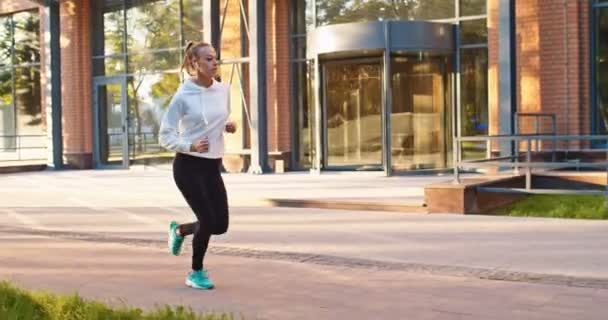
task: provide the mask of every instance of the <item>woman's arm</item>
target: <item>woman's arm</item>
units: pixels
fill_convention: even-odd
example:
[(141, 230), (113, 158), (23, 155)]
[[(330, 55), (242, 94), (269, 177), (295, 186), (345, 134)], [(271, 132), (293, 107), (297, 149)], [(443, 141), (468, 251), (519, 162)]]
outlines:
[(173, 98), (162, 120), (159, 132), (159, 144), (166, 149), (177, 152), (187, 152), (191, 151), (191, 142), (184, 141), (179, 137), (178, 130), (179, 122), (184, 113), (183, 110), (183, 106), (179, 99), (175, 95)]

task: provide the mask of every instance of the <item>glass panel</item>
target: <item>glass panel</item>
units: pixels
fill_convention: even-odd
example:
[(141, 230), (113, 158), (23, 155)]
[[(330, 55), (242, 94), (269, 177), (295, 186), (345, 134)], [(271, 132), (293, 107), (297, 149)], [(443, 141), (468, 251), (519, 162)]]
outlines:
[(412, 20), (425, 20), (453, 18), (455, 14), (455, 4), (454, 0), (426, 0), (404, 1), (375, 0), (363, 1), (346, 1), (324, 0), (317, 0), (317, 24), (320, 25), (354, 22), (372, 21), (393, 19)]
[(360, 165), (380, 165), (382, 161), (382, 123), (381, 119), (382, 107), (382, 79), (381, 64), (376, 62), (367, 63), (343, 63), (327, 64), (325, 70), (325, 85), (327, 152), (327, 166)]
[(447, 58), (419, 55), (396, 57), (392, 59), (392, 87), (391, 130), (392, 163), (396, 168), (413, 169), (433, 169), (446, 167), (447, 157), (449, 129), (449, 109), (446, 105), (447, 95)]
[(313, 1), (309, 0), (307, 0), (306, 3), (305, 14), (306, 26), (306, 30), (307, 32), (313, 29), (314, 28), (313, 9), (314, 5)]
[(17, 111), (17, 132), (21, 135), (41, 135), (44, 133), (42, 127), (42, 118), (43, 114), (41, 108), (40, 70), (36, 67), (30, 67), (26, 68), (15, 68), (15, 106)]
[(598, 13), (597, 20), (597, 33), (596, 37), (597, 45), (596, 59), (597, 71), (596, 80), (597, 100), (600, 122), (601, 134), (608, 134), (608, 8), (597, 9)]
[[(465, 49), (461, 50), (461, 136), (488, 135), (488, 123), (489, 119), (488, 110), (488, 54), (486, 48), (479, 48), (475, 49)], [(468, 142), (463, 144), (463, 158), (474, 159), (485, 158), (486, 147), (485, 143), (478, 143)]]
[[(223, 25), (221, 32), (220, 50), (222, 59), (248, 56), (247, 50), (248, 50), (246, 43), (248, 39), (244, 24), (242, 22), (240, 5), (241, 1), (236, 1), (228, 1), (227, 7), (222, 3), (220, 7), (220, 20), (225, 16), (225, 21), (220, 21), (220, 27)], [(243, 3), (247, 3), (244, 0)]]
[(14, 63), (17, 64), (36, 63), (40, 61), (40, 35), (39, 18), (36, 12), (24, 12), (13, 15), (15, 49), (14, 54)]
[(167, 108), (173, 95), (177, 90), (180, 83), (179, 74), (175, 73), (154, 74), (138, 75), (130, 78), (127, 84), (128, 88), (129, 109), (128, 113), (129, 133), (129, 148), (131, 160), (140, 160), (144, 158), (164, 156), (173, 156), (173, 154), (167, 152), (158, 145), (158, 133), (160, 126), (161, 119)]
[(13, 104), (13, 96), (12, 73), (10, 69), (3, 70), (0, 70), (0, 136), (3, 136), (0, 140), (0, 149), (12, 149), (16, 147), (16, 138), (13, 136), (16, 135), (15, 114)]
[(123, 121), (121, 99), (122, 95), (121, 88), (121, 84), (113, 84), (103, 85), (98, 87), (99, 118), (100, 134), (100, 158), (101, 164), (118, 164), (122, 163), (123, 155), (123, 134), (122, 125)]
[(171, 70), (175, 70), (181, 68), (181, 54), (180, 50), (170, 50), (172, 51), (151, 52), (140, 54), (133, 54), (129, 55), (129, 73), (154, 72)]
[(461, 44), (472, 44), (487, 43), (487, 32), (486, 19), (478, 19), (480, 20), (460, 21), (460, 40)]
[(247, 64), (227, 64), (222, 66), (220, 73), (222, 81), (230, 84), (230, 93), (231, 113), (229, 119), (237, 123), (237, 133), (225, 135), (225, 144), (227, 152), (238, 152), (246, 147), (244, 143), (249, 132), (250, 120), (248, 110), (249, 102), (249, 98), (242, 95), (249, 90), (246, 85), (248, 77), (247, 68)]
[[(312, 60), (307, 62), (307, 71), (306, 92), (305, 92), (307, 99), (309, 109), (307, 122), (309, 127), (308, 132), (304, 132), (309, 135), (309, 156), (311, 167), (314, 167), (314, 160), (317, 155), (316, 149), (317, 139), (317, 135), (316, 133), (319, 128), (315, 119), (315, 116), (318, 108), (315, 97), (317, 96), (315, 89), (316, 69), (314, 60)], [(306, 151), (303, 151), (305, 157), (306, 155)]]
[(182, 14), (183, 36), (186, 41), (201, 41), (203, 38), (203, 13), (202, 0), (183, 0), (182, 8)]
[(129, 54), (143, 52), (152, 49), (162, 49), (177, 48), (181, 47), (180, 43), (179, 24), (179, 0), (171, 0), (151, 1), (153, 0), (143, 1), (133, 1), (136, 6), (132, 7), (127, 10), (127, 51)]
[(103, 19), (104, 47), (94, 54), (98, 55), (106, 55), (119, 54), (124, 52), (124, 23), (123, 10), (117, 10), (115, 11), (103, 13)]
[(486, 13), (486, 6), (487, 0), (459, 0), (460, 2), (460, 16), (483, 15), (487, 14)]
[(306, 62), (299, 62), (294, 64), (296, 87), (296, 91), (297, 96), (295, 96), (298, 113), (299, 156), (298, 156), (300, 167), (305, 168), (310, 168), (312, 164), (312, 147), (313, 149), (312, 139), (313, 133), (311, 129), (314, 122), (314, 115), (312, 112), (312, 103), (308, 99), (308, 88), (309, 82), (306, 75), (308, 71), (308, 67)]
[(11, 31), (11, 21), (10, 17), (0, 17), (0, 67), (5, 66), (11, 65), (12, 38)]
[(96, 76), (100, 76), (105, 75), (109, 76), (118, 74), (122, 74), (125, 72), (125, 68), (124, 57), (112, 57), (110, 58), (94, 58), (92, 61), (93, 74)]

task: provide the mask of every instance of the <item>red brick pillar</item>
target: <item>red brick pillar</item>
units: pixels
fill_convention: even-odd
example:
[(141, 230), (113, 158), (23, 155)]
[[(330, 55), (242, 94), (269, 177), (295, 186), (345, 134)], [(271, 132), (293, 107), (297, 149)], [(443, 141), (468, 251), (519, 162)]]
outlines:
[[(557, 118), (557, 134), (586, 134), (590, 132), (589, 85), (588, 76), (589, 36), (587, 4), (583, 1), (569, 0), (565, 7), (563, 0), (528, 0), (516, 2), (516, 76), (517, 108), (518, 112), (535, 112), (554, 113)], [(498, 73), (498, 0), (488, 0), (489, 56), (489, 90), (490, 134), (497, 134), (500, 126), (497, 116), (499, 100)], [(530, 133), (534, 131), (533, 119), (521, 120), (519, 128), (521, 132)], [(541, 132), (549, 132), (551, 128), (549, 119), (545, 119), (541, 121)], [(571, 143), (569, 147), (579, 147), (580, 143)], [(565, 148), (567, 144), (560, 144), (559, 148)]]
[(90, 61), (91, 57), (90, 38), (90, 8), (89, 0), (64, 0), (60, 2), (61, 35), (62, 103), (64, 156), (67, 166), (78, 168), (90, 168), (92, 164), (92, 138), (91, 84), (91, 76)]
[[(499, 89), (498, 82), (499, 78), (498, 57), (498, 28), (499, 14), (498, 10), (499, 0), (488, 0), (487, 5), (487, 17), (488, 39), (488, 95), (489, 135), (495, 135), (500, 132), (499, 115)], [(499, 146), (497, 145), (493, 145), (493, 149)]]
[(287, 0), (268, 0), (266, 6), (267, 22), (266, 20), (267, 40), (267, 86), (268, 146), (268, 150), (274, 154), (269, 157), (270, 166), (274, 168), (274, 159), (283, 159), (287, 164), (289, 160), (290, 144), (290, 113), (289, 44), (289, 9)]

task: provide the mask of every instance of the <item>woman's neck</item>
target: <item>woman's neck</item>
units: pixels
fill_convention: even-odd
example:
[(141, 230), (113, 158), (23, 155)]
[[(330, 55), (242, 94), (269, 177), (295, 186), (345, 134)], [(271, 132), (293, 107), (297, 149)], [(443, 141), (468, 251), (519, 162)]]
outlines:
[(194, 82), (200, 86), (207, 88), (211, 87), (213, 84), (213, 78), (212, 78), (199, 75), (197, 77), (193, 78)]

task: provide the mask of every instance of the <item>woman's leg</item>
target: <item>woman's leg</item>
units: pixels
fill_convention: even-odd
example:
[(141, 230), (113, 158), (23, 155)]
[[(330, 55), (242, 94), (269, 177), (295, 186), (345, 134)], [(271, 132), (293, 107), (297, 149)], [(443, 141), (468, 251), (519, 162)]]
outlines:
[(207, 180), (209, 198), (211, 199), (210, 204), (213, 209), (212, 213), (213, 215), (213, 227), (210, 234), (218, 235), (227, 232), (229, 224), (229, 212), (227, 195), (221, 172), (221, 159), (214, 159), (215, 162), (209, 170), (209, 175), (206, 176)]
[(192, 266), (193, 270), (197, 271), (202, 269), (203, 261), (208, 245), (211, 232), (209, 224), (210, 220), (210, 214), (213, 209), (209, 208), (209, 199), (208, 190), (205, 181), (208, 173), (204, 165), (206, 159), (193, 159), (188, 156), (178, 155), (174, 164), (174, 176), (176, 184), (195, 215), (196, 215), (198, 222), (180, 225), (178, 229), (181, 236), (186, 236), (194, 233), (192, 245), (193, 250), (192, 257)]

